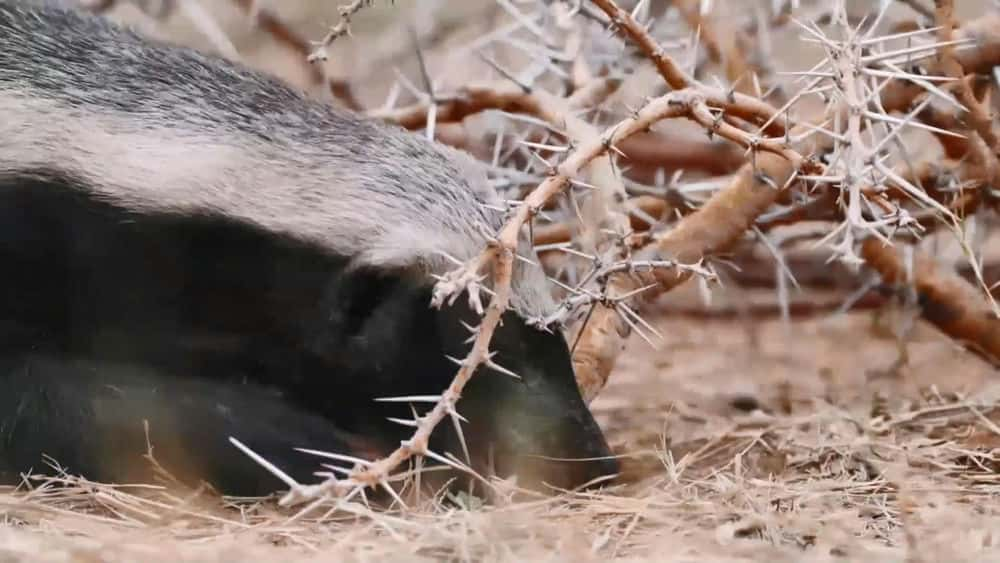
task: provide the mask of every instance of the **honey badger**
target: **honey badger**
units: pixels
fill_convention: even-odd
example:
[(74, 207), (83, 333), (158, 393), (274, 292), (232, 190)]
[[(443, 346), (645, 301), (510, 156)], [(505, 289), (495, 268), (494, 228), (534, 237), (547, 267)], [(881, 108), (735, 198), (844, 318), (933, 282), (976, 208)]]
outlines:
[[(447, 356), (464, 357), (476, 315), (463, 297), (439, 308), (430, 307), (434, 278), (475, 255), (503, 222), (499, 198), (472, 157), (409, 132), (329, 107), (260, 72), (193, 50), (155, 42), (100, 18), (53, 4), (0, 0), (0, 291), (0, 478), (15, 482), (20, 472), (42, 469), (47, 455), (75, 474), (102, 481), (148, 481), (147, 445), (159, 463), (182, 481), (206, 480), (228, 495), (268, 494), (283, 484), (228, 443), (232, 435), (301, 482), (314, 482), (320, 460), (295, 448), (325, 450), (369, 459), (392, 451), (412, 430), (387, 418), (413, 418), (409, 404), (376, 401), (381, 397), (439, 394), (457, 370)], [(559, 331), (530, 323), (552, 307), (543, 274), (533, 265), (518, 261), (510, 309), (493, 339), (494, 360), (520, 378), (483, 368), (470, 382), (459, 405), (473, 468), (517, 475), (522, 485), (573, 487), (616, 472), (617, 465), (575, 382), (567, 344)], [(452, 425), (441, 425), (432, 438), (432, 449), (465, 457)]]

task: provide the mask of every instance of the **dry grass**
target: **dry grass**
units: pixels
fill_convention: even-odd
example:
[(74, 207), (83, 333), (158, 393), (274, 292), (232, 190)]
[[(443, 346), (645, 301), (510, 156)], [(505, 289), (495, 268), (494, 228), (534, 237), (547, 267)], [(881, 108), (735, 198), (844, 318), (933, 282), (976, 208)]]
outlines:
[[(622, 482), (602, 492), (482, 506), (428, 499), (408, 509), (374, 512), (353, 501), (301, 515), (270, 500), (226, 500), (195, 491), (185, 496), (154, 487), (113, 487), (68, 477), (29, 479), (20, 490), (0, 493), (4, 524), (0, 529), (0, 561), (468, 560), (803, 561), (1000, 561), (1000, 423), (1000, 387), (995, 368), (925, 322), (912, 325), (915, 311), (882, 301), (874, 311), (786, 320), (759, 311), (797, 304), (840, 303), (854, 287), (753, 289), (727, 284), (712, 291), (713, 306), (702, 305), (704, 285), (689, 282), (645, 307), (645, 317), (663, 336), (656, 350), (641, 338), (631, 338), (593, 409), (623, 463)], [(423, 11), (401, 1), (397, 10), (380, 1), (351, 18), (355, 38), (333, 42), (324, 70), (337, 80), (349, 78), (356, 97), (377, 108), (396, 76), (385, 71), (384, 61), (398, 61), (401, 73), (420, 82), (403, 24), (413, 20), (431, 75), (442, 80), (435, 91), (449, 93), (486, 74), (452, 72), (456, 50), (498, 25), (493, 1), (459, 2), (461, 13), (442, 1), (427, 2)], [(303, 50), (282, 50), (248, 28), (241, 2), (207, 2), (227, 36), (250, 61), (304, 86), (316, 86), (316, 73), (301, 65)], [(753, 58), (725, 56), (739, 48), (728, 17), (702, 18), (695, 2), (679, 1), (687, 24), (712, 26), (704, 37), (708, 70), (731, 84)], [(733, 160), (732, 152), (705, 142), (702, 124), (673, 121), (653, 128), (665, 147), (685, 146), (683, 161)], [(821, 55), (818, 45), (802, 45), (785, 33), (774, 33), (766, 67), (807, 70)], [(489, 161), (491, 146), (479, 143), (498, 122), (478, 115), (460, 125), (446, 122), (442, 109), (438, 133)], [(661, 81), (647, 64), (626, 77), (606, 106), (639, 108)], [(279, 11), (305, 35), (321, 39), (326, 31), (304, 2), (291, 2)], [(937, 141), (925, 130), (901, 135), (914, 161), (940, 159)], [(743, 158), (739, 149), (736, 164), (721, 172), (704, 161), (692, 177), (689, 203), (704, 203), (695, 182), (710, 177), (724, 186)], [(181, 20), (158, 23), (158, 32), (206, 48), (212, 44)], [(957, 2), (959, 21), (980, 15), (984, 1)], [(978, 248), (994, 264), (1000, 243), (993, 237)], [(508, 52), (494, 55), (507, 69), (526, 62)], [(426, 101), (409, 96), (411, 115), (426, 116)], [(638, 164), (630, 181), (653, 184)], [(712, 321), (711, 311), (730, 308), (737, 313)], [(891, 13), (903, 19), (913, 16), (901, 3)], [(740, 95), (752, 97), (754, 89), (741, 81)], [(816, 114), (805, 100), (798, 116)], [(980, 229), (987, 230), (996, 213), (984, 216)], [(947, 254), (961, 265), (963, 248)], [(570, 233), (565, 222), (545, 226)], [(338, 21), (335, 10), (326, 11), (330, 25)], [(737, 142), (749, 134), (729, 131)], [(669, 3), (653, 1), (652, 13)]]

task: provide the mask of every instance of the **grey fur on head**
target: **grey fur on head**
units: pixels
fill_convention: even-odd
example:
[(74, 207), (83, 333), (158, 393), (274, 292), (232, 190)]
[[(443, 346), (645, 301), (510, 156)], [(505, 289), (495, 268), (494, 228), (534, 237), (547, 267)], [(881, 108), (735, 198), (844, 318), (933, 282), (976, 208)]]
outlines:
[[(156, 43), (98, 17), (53, 5), (0, 0), (0, 174), (15, 175), (47, 170), (68, 174), (108, 201), (131, 210), (221, 214), (274, 232), (319, 244), (362, 265), (414, 268), (437, 275), (456, 267), (444, 254), (463, 261), (473, 258), (502, 224), (501, 202), (488, 183), (485, 172), (471, 156), (396, 127), (378, 123), (310, 99), (276, 79), (234, 63), (185, 48)], [(546, 313), (553, 306), (540, 268), (517, 261), (511, 305), (527, 318)]]

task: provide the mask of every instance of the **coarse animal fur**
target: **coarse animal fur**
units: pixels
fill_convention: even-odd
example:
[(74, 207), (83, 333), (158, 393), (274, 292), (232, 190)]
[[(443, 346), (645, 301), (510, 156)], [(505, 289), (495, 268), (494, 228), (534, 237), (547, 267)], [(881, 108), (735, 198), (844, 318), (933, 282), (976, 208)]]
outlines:
[[(475, 159), (414, 134), (312, 101), (274, 78), (194, 50), (157, 43), (95, 17), (63, 8), (0, 0), (0, 258), (5, 272), (0, 282), (0, 475), (10, 479), (46, 454), (91, 478), (132, 479), (145, 475), (136, 462), (150, 441), (156, 459), (189, 480), (206, 478), (232, 494), (264, 493), (280, 484), (248, 460), (242, 468), (226, 438), (235, 436), (298, 479), (307, 481), (321, 460), (293, 451), (299, 446), (371, 458), (386, 454), (412, 431), (386, 418), (412, 418), (409, 405), (374, 401), (381, 396), (440, 394), (468, 347), (466, 325), (478, 320), (463, 298), (438, 310), (429, 306), (433, 277), (476, 255), (502, 224), (499, 199)], [(532, 482), (574, 487), (618, 468), (576, 385), (563, 335), (528, 322), (553, 307), (540, 269), (517, 260), (511, 310), (494, 336), (495, 361), (519, 374), (520, 381), (486, 369), (473, 378), (459, 405), (474, 467), (517, 473)], [(436, 431), (433, 446), (463, 457), (451, 425)], [(589, 458), (574, 463), (551, 458)]]
[[(21, 170), (59, 169), (90, 185), (100, 196), (127, 210), (219, 214), (323, 246), (362, 265), (385, 267), (418, 266), (438, 275), (455, 267), (445, 254), (464, 261), (474, 256), (502, 225), (501, 201), (488, 184), (483, 168), (466, 153), (351, 113), (334, 111), (322, 102), (307, 99), (275, 78), (197, 51), (150, 43), (101, 19), (54, 7), (32, 9), (7, 1), (0, 69), (0, 114), (0, 146), (6, 163)], [(553, 306), (540, 271), (519, 263), (511, 304), (528, 317), (543, 314)]]

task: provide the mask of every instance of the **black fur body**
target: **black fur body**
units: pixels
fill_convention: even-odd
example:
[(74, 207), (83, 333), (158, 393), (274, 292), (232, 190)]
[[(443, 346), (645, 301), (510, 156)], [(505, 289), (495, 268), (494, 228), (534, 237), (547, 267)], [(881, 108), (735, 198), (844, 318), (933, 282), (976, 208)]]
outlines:
[[(413, 431), (386, 418), (412, 418), (410, 405), (374, 401), (380, 397), (440, 394), (458, 369), (446, 356), (463, 357), (468, 349), (468, 324), (479, 322), (464, 298), (440, 309), (430, 307), (433, 277), (451, 266), (437, 251), (462, 259), (472, 256), (502, 219), (488, 210), (495, 199), (475, 174), (470, 159), (410, 134), (332, 110), (245, 68), (184, 49), (153, 44), (91, 16), (0, 0), (0, 257), (4, 273), (0, 280), (0, 476), (9, 483), (50, 456), (73, 473), (108, 481), (148, 481), (147, 438), (157, 461), (183, 481), (207, 480), (227, 494), (266, 494), (283, 486), (228, 442), (233, 436), (303, 483), (313, 482), (323, 460), (294, 450), (297, 446), (369, 458), (387, 454)], [(528, 486), (542, 482), (569, 488), (617, 470), (613, 460), (548, 462), (539, 458), (602, 458), (611, 452), (576, 387), (566, 342), (559, 332), (536, 328), (525, 319), (540, 308), (537, 274), (520, 272), (512, 309), (492, 340), (497, 362), (520, 375), (520, 380), (489, 370), (476, 374), (458, 405), (475, 468), (519, 473)], [(463, 457), (450, 423), (435, 431), (432, 448)]]

